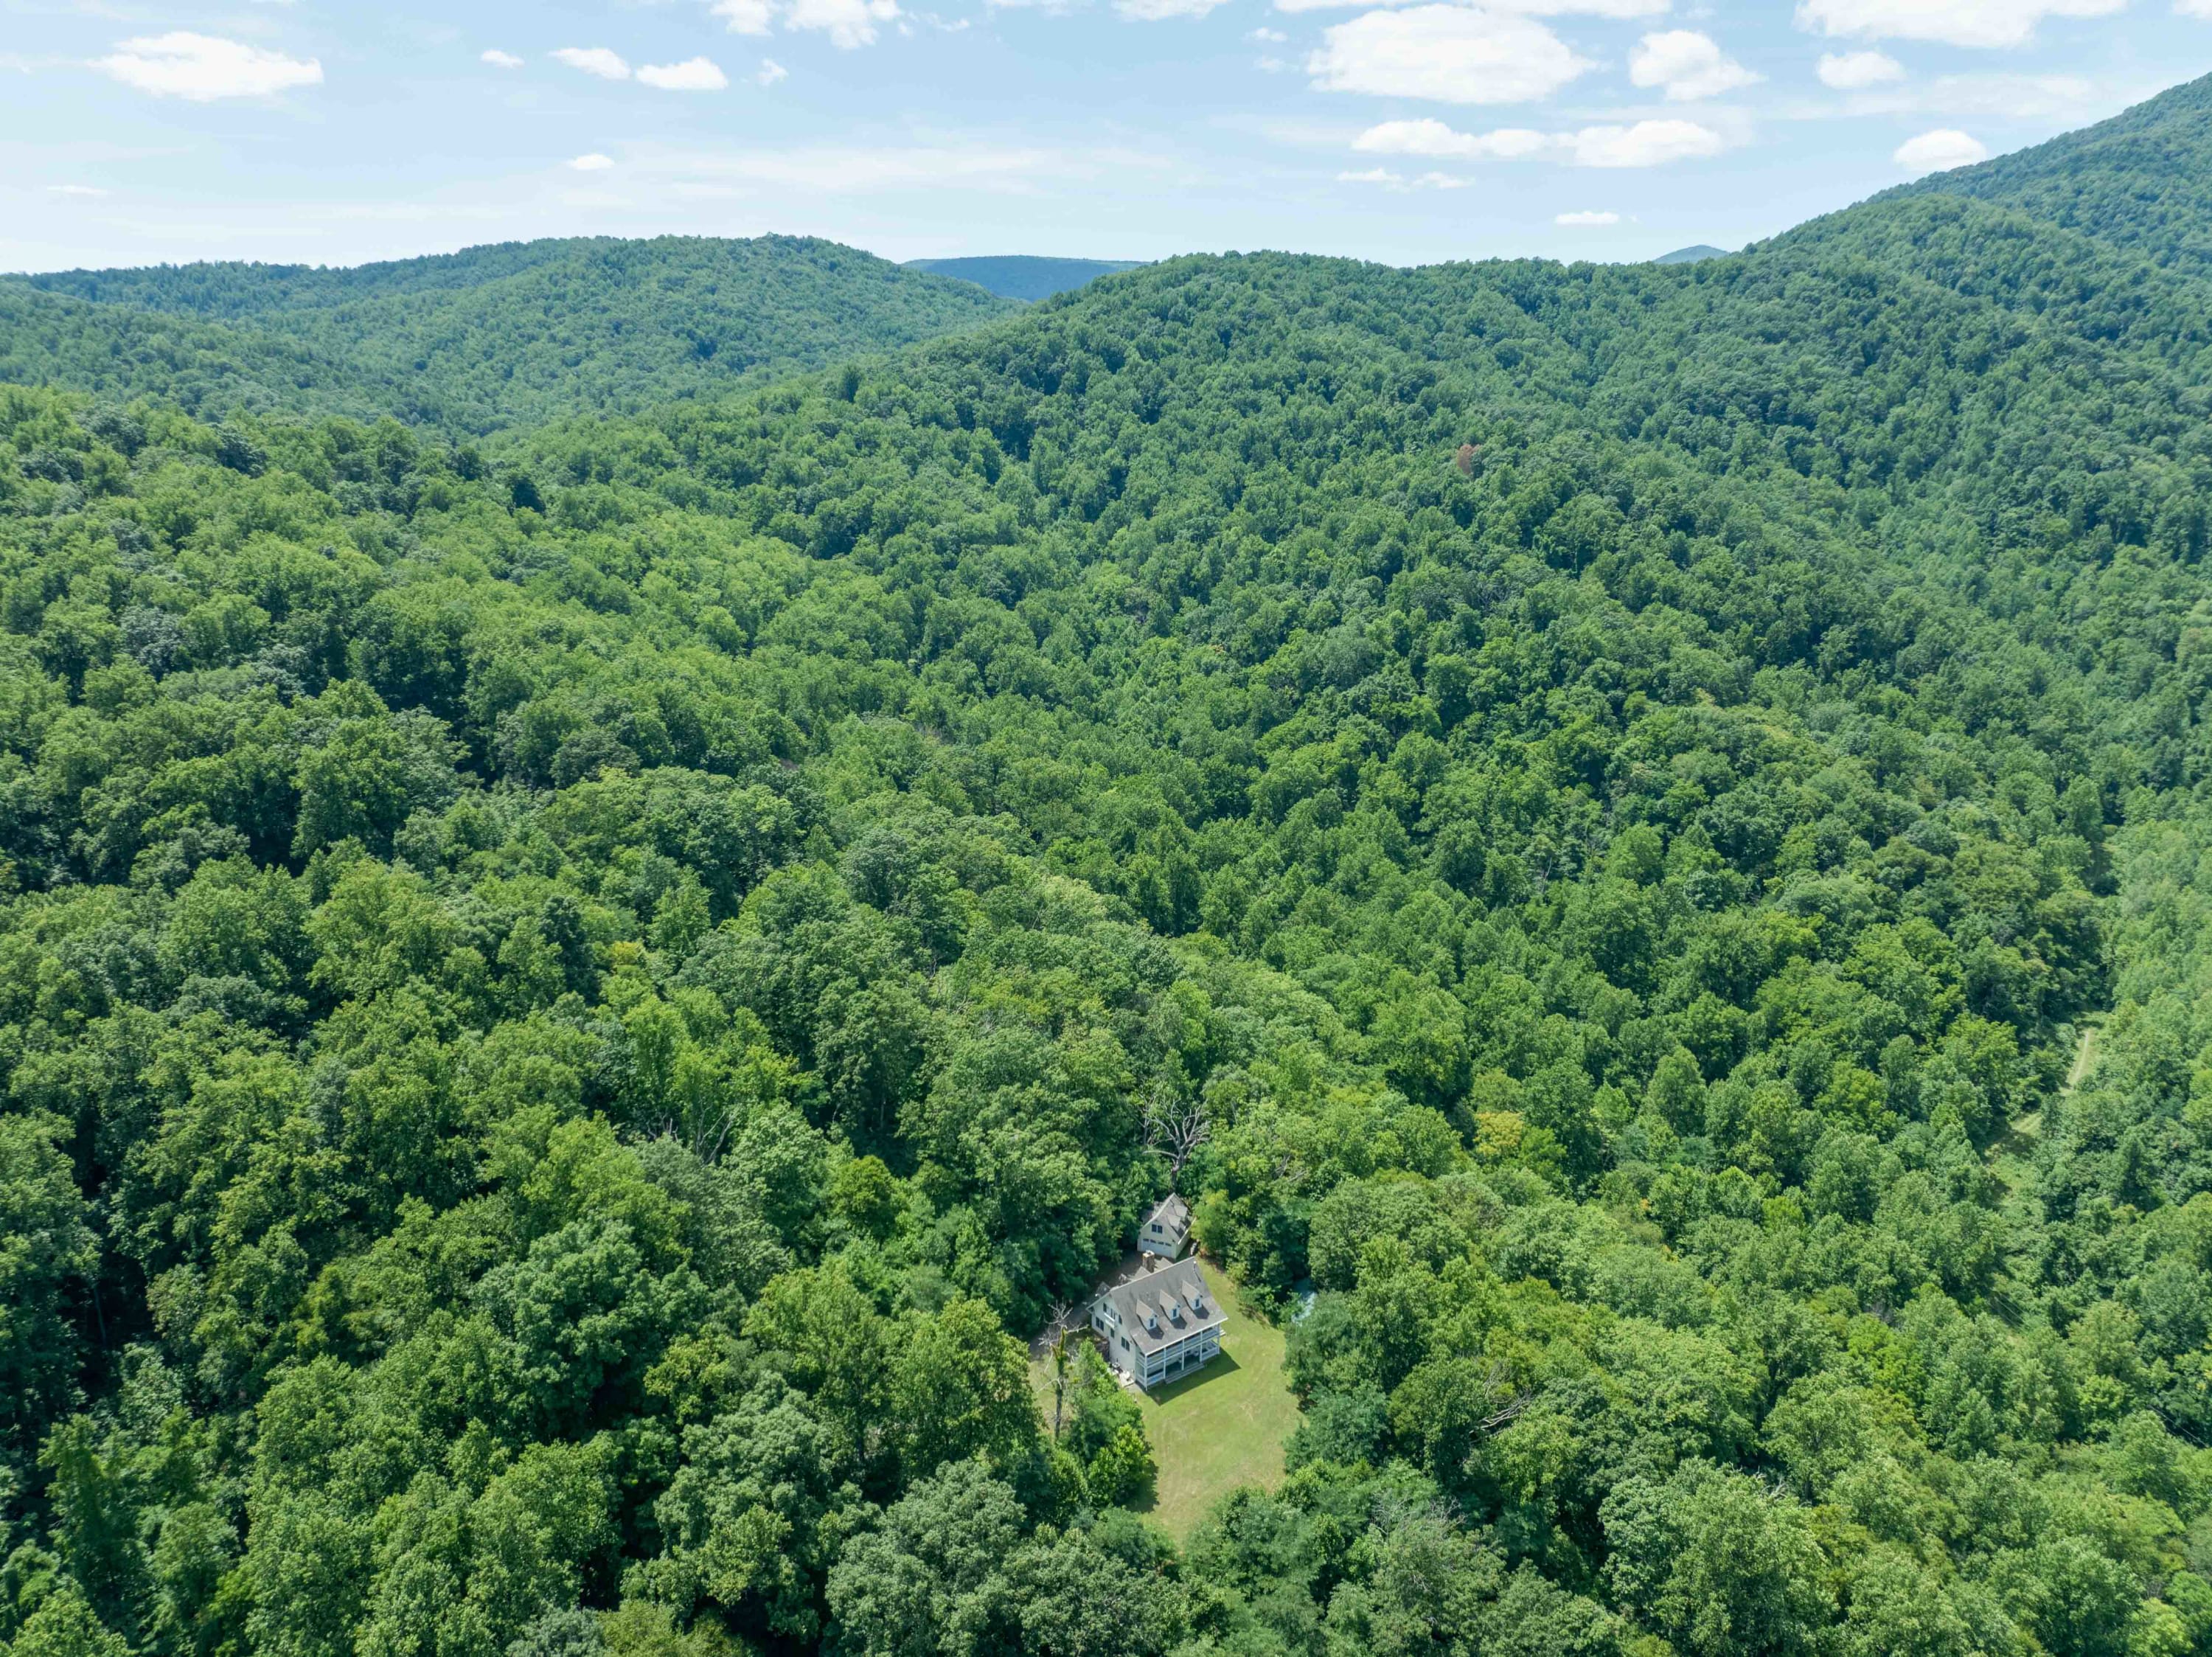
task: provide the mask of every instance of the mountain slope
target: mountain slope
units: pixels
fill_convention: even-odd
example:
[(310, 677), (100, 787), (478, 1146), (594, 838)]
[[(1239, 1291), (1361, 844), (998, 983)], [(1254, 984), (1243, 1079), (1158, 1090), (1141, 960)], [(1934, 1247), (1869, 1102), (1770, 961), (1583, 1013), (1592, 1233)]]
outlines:
[(2085, 131), (2067, 134), (2039, 146), (1917, 180), (1892, 193), (1969, 196), (2018, 210), (2033, 218), (2091, 235), (2192, 277), (2212, 276), (2212, 181), (2203, 162), (2212, 149), (2212, 77), (2178, 86)]
[(287, 409), (372, 417), (392, 405), (388, 387), (380, 378), (300, 342), (269, 334), (251, 326), (206, 321), (198, 318), (94, 303), (0, 280), (0, 381), (27, 385), (52, 385), (92, 392), (108, 399), (161, 398), (213, 418), (228, 411)]
[[(744, 242), (669, 237), (636, 242), (603, 239), (514, 244), (343, 271), (234, 264), (54, 273), (22, 279), (22, 286), (116, 309), (184, 314), (238, 330), (246, 355), (290, 354), (337, 366), (355, 384), (349, 403), (326, 400), (327, 373), (283, 394), (288, 405), (309, 409), (377, 405), (409, 420), (479, 434), (587, 411), (627, 410), (677, 398), (714, 394), (774, 376), (975, 325), (1012, 308), (963, 283), (907, 270), (836, 243), (770, 236)], [(34, 363), (37, 353), (11, 333), (0, 333), (0, 352)], [(75, 366), (58, 363), (50, 375), (58, 383), (86, 383)]]

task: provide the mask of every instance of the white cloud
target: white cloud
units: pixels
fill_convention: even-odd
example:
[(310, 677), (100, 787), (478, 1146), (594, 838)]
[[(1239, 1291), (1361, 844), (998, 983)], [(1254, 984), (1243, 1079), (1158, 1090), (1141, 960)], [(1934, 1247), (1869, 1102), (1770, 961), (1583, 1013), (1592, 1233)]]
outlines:
[(675, 64), (641, 65), (635, 77), (642, 83), (661, 90), (684, 92), (720, 91), (726, 88), (730, 82), (723, 70), (708, 58), (702, 56)]
[(1437, 120), (1425, 118), (1385, 122), (1364, 131), (1354, 140), (1352, 148), (1361, 152), (1470, 159), (1549, 159), (1569, 165), (1609, 168), (1641, 168), (1717, 155), (1728, 147), (1723, 134), (1700, 125), (1680, 119), (1653, 119), (1628, 125), (1601, 125), (1551, 134), (1512, 127), (1480, 134), (1462, 133)]
[(2177, 15), (2200, 19), (2212, 19), (2212, 0), (2175, 0), (2173, 9)]
[(711, 15), (722, 18), (730, 32), (749, 35), (765, 35), (770, 33), (774, 17), (774, 10), (769, 0), (717, 0), (711, 9)]
[(1725, 55), (1710, 36), (1686, 29), (1645, 34), (1630, 55), (1630, 79), (1637, 88), (1662, 88), (1669, 101), (1689, 101), (1711, 97), (1758, 82), (1761, 77)]
[(616, 164), (611, 158), (603, 154), (589, 153), (576, 156), (565, 164), (573, 170), (587, 173), (605, 171), (613, 168)]
[(1361, 171), (1346, 171), (1336, 175), (1339, 182), (1378, 185), (1395, 191), (1421, 189), (1452, 190), (1468, 187), (1471, 180), (1435, 170), (1409, 179), (1387, 168), (1378, 168)]
[(785, 17), (786, 28), (825, 31), (835, 46), (848, 50), (872, 44), (878, 39), (878, 23), (896, 19), (901, 15), (896, 0), (793, 0)]
[[(1283, 44), (1287, 42), (1288, 37), (1285, 33), (1263, 27), (1253, 29), (1245, 36), (1249, 40), (1263, 43)], [(2208, 3), (2212, 3), (2212, 0), (2208, 0)]]
[[(871, 45), (878, 38), (878, 25), (903, 17), (897, 0), (714, 0), (710, 14), (721, 19), (731, 32), (754, 36), (769, 35), (779, 19), (786, 29), (827, 32), (835, 46), (846, 50)], [(1221, 0), (1206, 0), (1201, 10)], [(1171, 9), (1158, 15), (1175, 15)]]
[[(1509, 14), (1528, 16), (1591, 15), (1614, 20), (1629, 20), (1662, 15), (1669, 10), (1672, 0), (1490, 0), (1480, 9), (1494, 14)], [(1402, 5), (1421, 3), (1423, 0), (1274, 0), (1276, 10), (1291, 13), (1358, 5)]]
[(203, 101), (233, 97), (267, 96), (296, 87), (319, 84), (325, 77), (319, 59), (295, 59), (281, 52), (179, 30), (155, 37), (138, 37), (119, 42), (111, 56), (94, 60), (93, 66), (140, 91)]
[(1308, 58), (1307, 67), (1316, 89), (1429, 99), (1462, 104), (1510, 103), (1543, 98), (1591, 68), (1546, 26), (1529, 20), (1443, 4), (1425, 4), (1399, 11), (1374, 11), (1325, 31), (1322, 47)]
[(1648, 119), (1628, 125), (1599, 125), (1562, 136), (1572, 165), (1610, 168), (1638, 168), (1719, 155), (1728, 146), (1720, 133), (1700, 125), (1683, 119)]
[(1115, 0), (1115, 10), (1124, 17), (1138, 21), (1157, 21), (1185, 16), (1201, 16), (1224, 3), (1225, 0)]
[(50, 193), (76, 198), (96, 198), (106, 197), (110, 192), (105, 188), (72, 183), (46, 186), (46, 189)]
[(2044, 18), (2098, 18), (2123, 10), (2128, 0), (1802, 0), (1796, 13), (1798, 27), (1829, 35), (1909, 40), (1974, 47), (2010, 47), (2029, 44)]
[(763, 87), (772, 86), (787, 76), (789, 71), (783, 66), (772, 58), (763, 58), (759, 70), (754, 77), (757, 83)]
[(1990, 153), (1985, 145), (1967, 134), (1954, 129), (1936, 129), (1909, 139), (1894, 152), (1894, 160), (1901, 166), (1917, 174), (1945, 171), (1984, 161)]
[(1564, 211), (1555, 216), (1555, 224), (1565, 227), (1605, 227), (1619, 224), (1620, 216), (1616, 212), (1602, 210)]
[(1887, 54), (1878, 51), (1869, 50), (1821, 56), (1815, 70), (1821, 83), (1834, 90), (1859, 90), (1903, 79), (1905, 72), (1902, 65)]
[(630, 67), (623, 58), (611, 50), (603, 47), (579, 48), (564, 46), (551, 52), (553, 58), (568, 66), (607, 80), (628, 80), (631, 74)]
[(486, 64), (502, 69), (514, 69), (521, 67), (524, 63), (524, 58), (495, 47), (481, 52), (479, 61)]
[(1845, 106), (1850, 114), (1932, 115), (1941, 118), (1978, 117), (2007, 119), (2091, 119), (2108, 108), (2134, 101), (2125, 93), (2083, 77), (2062, 75), (1966, 74), (1938, 76), (1926, 82), (1851, 93)]
[(1364, 153), (1409, 155), (1436, 157), (1519, 159), (1541, 152), (1553, 142), (1544, 133), (1522, 129), (1504, 129), (1481, 135), (1461, 132), (1432, 118), (1387, 121), (1361, 132), (1352, 147)]

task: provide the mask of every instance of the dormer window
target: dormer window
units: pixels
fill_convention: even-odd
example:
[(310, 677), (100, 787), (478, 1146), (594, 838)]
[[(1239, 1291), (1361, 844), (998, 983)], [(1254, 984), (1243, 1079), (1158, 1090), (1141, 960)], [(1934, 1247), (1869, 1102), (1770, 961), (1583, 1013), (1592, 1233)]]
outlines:
[[(1148, 1391), (1158, 1384), (1201, 1367), (1220, 1355), (1221, 1318), (1210, 1284), (1204, 1281), (1195, 1261), (1156, 1266), (1106, 1293), (1105, 1317), (1109, 1325), (1122, 1325), (1108, 1334), (1109, 1355), (1121, 1377)], [(1172, 1238), (1176, 1228), (1170, 1221), (1162, 1228)]]

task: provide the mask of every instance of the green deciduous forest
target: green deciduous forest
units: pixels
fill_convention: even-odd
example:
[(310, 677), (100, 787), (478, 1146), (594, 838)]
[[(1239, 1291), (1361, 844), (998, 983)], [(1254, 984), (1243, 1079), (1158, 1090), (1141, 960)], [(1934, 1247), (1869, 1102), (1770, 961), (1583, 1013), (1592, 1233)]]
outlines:
[(210, 417), (242, 411), (398, 417), (467, 437), (586, 412), (629, 411), (681, 398), (707, 396), (958, 329), (1019, 308), (965, 282), (895, 265), (858, 250), (816, 239), (769, 236), (743, 242), (688, 238), (550, 240), (347, 269), (234, 263), (65, 273), (0, 280), (0, 381), (58, 384), (122, 398), (146, 393)]
[[(2212, 1652), (2212, 681), (2211, 210), (2159, 180), (2212, 164), (2201, 82), (2093, 131), (1690, 265), (1379, 265), (1271, 254), (1171, 259), (943, 338), (725, 397), (586, 357), (516, 406), (559, 420), (399, 420), (386, 371), (328, 383), (351, 413), (210, 405), (182, 356), (99, 368), (114, 320), (156, 299), (228, 327), (289, 277), (219, 269), (68, 280), (43, 332), (7, 320), (0, 405), (0, 1505), (5, 1657), (1544, 1656), (2175, 1657)], [(1228, 1489), (1181, 1540), (1141, 1516), (1151, 1457), (1134, 1406), (1089, 1374), (1058, 1431), (1036, 1402), (1025, 1344), (1122, 1255), (1170, 1177), (1146, 1124), (1205, 1123), (1181, 1179), (1204, 1251), (1285, 1335), (1299, 1415), (1277, 1489)], [(300, 350), (392, 365), (422, 289), (297, 277)], [(436, 394), (501, 411), (466, 375)], [(524, 332), (486, 323), (481, 363)]]

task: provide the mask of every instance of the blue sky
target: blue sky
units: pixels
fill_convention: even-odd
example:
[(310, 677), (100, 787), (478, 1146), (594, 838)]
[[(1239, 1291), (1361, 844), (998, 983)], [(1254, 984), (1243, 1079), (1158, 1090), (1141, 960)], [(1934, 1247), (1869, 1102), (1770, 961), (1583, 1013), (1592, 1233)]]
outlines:
[(1698, 241), (1733, 247), (1929, 168), (2033, 143), (2212, 70), (2212, 0), (1502, 0), (1486, 6), (1369, 0), (0, 0), (0, 270), (232, 258), (344, 264), (547, 235), (817, 233), (897, 258), (1010, 252), (1152, 259), (1191, 250), (1290, 248), (1407, 263), (1498, 255), (1633, 259)]

